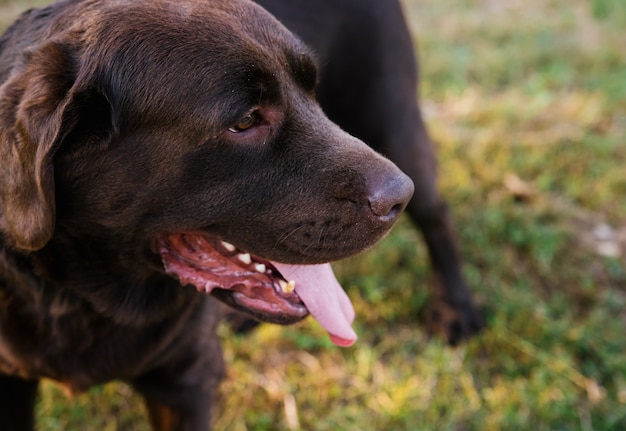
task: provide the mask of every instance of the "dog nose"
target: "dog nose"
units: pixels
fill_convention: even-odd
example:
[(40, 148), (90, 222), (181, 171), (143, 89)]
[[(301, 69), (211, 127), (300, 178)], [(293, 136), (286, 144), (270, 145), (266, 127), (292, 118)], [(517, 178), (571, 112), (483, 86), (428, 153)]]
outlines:
[(406, 207), (414, 192), (414, 185), (410, 178), (400, 172), (394, 175), (377, 177), (371, 180), (368, 185), (368, 201), (370, 210), (376, 218), (382, 221), (394, 221)]

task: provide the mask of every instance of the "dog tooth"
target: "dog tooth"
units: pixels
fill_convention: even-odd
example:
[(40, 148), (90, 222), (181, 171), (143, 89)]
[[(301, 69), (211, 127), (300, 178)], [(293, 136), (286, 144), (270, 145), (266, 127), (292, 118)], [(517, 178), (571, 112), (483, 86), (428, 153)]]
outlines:
[(296, 282), (292, 280), (288, 282), (287, 282), (283, 280), (279, 280), (279, 283), (282, 290), (286, 293), (291, 293), (294, 291)]
[(256, 263), (254, 267), (257, 272), (261, 273), (265, 273), (267, 269), (265, 264)]
[(251, 255), (248, 253), (241, 253), (237, 255), (237, 256), (240, 261), (245, 264), (248, 265), (252, 262)]
[(221, 245), (228, 251), (230, 252), (234, 252), (236, 249), (237, 248), (233, 245), (225, 241), (221, 241)]

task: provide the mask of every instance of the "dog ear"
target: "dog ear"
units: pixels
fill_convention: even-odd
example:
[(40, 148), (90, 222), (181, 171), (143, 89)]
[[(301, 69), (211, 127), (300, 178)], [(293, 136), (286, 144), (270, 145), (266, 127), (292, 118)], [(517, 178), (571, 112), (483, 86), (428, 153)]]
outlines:
[(57, 42), (49, 42), (25, 55), (22, 65), (15, 70), (0, 88), (0, 228), (13, 245), (23, 250), (30, 251), (41, 249), (51, 238), (55, 225), (55, 194), (53, 156), (60, 143), (76, 121), (77, 115), (72, 93), (76, 75), (76, 67), (70, 46)]

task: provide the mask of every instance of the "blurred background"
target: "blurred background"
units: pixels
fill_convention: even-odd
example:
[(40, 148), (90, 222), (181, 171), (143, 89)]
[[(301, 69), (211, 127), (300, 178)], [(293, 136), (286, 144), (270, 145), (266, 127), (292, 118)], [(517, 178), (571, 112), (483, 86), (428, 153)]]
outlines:
[[(626, 430), (626, 0), (403, 0), (403, 5), (420, 53), (422, 106), (440, 158), (440, 186), (453, 211), (465, 262), (464, 272), (488, 323), (482, 334), (454, 349), (428, 333), (420, 323), (431, 281), (427, 255), (418, 233), (405, 218), (375, 250), (334, 266), (356, 307), (359, 342), (349, 349), (334, 348), (312, 318), (292, 328), (264, 325), (247, 336), (234, 335), (226, 325), (220, 331), (229, 368), (215, 412), (215, 430), (377, 430)], [(143, 405), (124, 384), (109, 384), (69, 400), (52, 382), (44, 383), (38, 407), (40, 430), (148, 430)], [(22, 10), (45, 1), (0, 0), (0, 29), (4, 29)]]

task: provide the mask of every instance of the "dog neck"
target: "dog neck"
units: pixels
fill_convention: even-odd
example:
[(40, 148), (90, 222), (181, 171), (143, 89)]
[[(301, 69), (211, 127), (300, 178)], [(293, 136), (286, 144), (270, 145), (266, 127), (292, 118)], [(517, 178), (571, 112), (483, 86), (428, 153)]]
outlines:
[[(43, 249), (26, 254), (11, 248), (0, 238), (0, 290), (3, 295), (19, 298), (26, 304), (35, 307), (39, 304), (49, 304), (56, 301), (65, 304), (57, 311), (88, 307), (97, 312), (101, 317), (119, 325), (140, 326), (159, 321), (198, 301), (199, 294), (192, 288), (180, 286), (177, 281), (164, 274), (159, 260), (147, 252), (125, 250), (114, 252), (105, 244), (79, 242), (67, 237), (55, 236)], [(136, 269), (138, 259), (146, 261), (139, 267), (152, 269), (139, 273)]]

